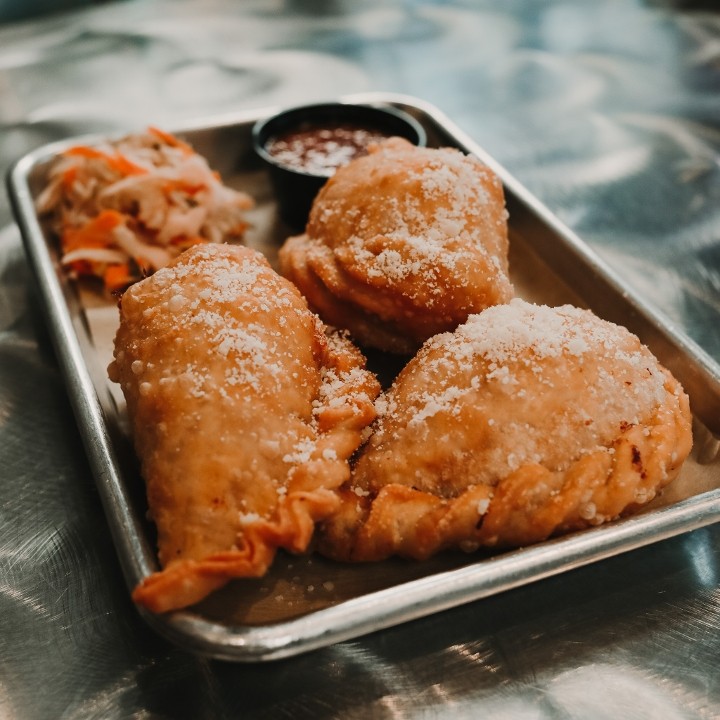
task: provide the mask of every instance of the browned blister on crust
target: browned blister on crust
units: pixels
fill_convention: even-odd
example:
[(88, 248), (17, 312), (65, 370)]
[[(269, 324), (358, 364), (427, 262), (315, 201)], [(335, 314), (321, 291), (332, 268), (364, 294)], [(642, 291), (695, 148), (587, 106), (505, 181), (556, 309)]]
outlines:
[(423, 559), (445, 548), (513, 547), (541, 541), (553, 535), (597, 525), (640, 509), (676, 477), (693, 444), (688, 399), (680, 385), (633, 334), (586, 311), (569, 306), (550, 308), (515, 300), (473, 316), (455, 331), (431, 338), (376, 403), (379, 413), (374, 432), (361, 451), (350, 480), (343, 489), (343, 504), (323, 526), (320, 550), (331, 557), (356, 561), (378, 560), (394, 554)]
[(508, 277), (507, 215), (502, 185), (498, 177), (478, 159), (454, 149), (418, 148), (397, 137), (375, 146), (374, 151), (338, 170), (321, 190), (312, 207), (305, 234), (288, 239), (280, 251), (281, 272), (300, 288), (312, 306), (328, 324), (348, 329), (359, 343), (395, 353), (413, 353), (429, 336), (455, 328), (471, 314), (510, 299), (514, 292)]
[(121, 385), (147, 491), (150, 514), (157, 527), (160, 570), (135, 588), (134, 601), (158, 613), (195, 603), (232, 578), (264, 575), (279, 547), (298, 553), (307, 549), (317, 521), (325, 518), (340, 505), (337, 490), (349, 476), (348, 459), (360, 444), (362, 431), (375, 417), (373, 401), (379, 390), (375, 377), (364, 369), (364, 358), (350, 342), (321, 323), (292, 284), (273, 271), (257, 251), (235, 246), (205, 245), (187, 251), (167, 267), (129, 289), (121, 300), (121, 320), (109, 375)]

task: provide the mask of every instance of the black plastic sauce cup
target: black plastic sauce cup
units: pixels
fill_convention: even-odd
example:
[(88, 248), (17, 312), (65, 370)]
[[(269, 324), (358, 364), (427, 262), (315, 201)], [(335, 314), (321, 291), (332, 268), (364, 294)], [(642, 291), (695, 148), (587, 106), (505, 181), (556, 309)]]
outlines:
[(333, 171), (320, 173), (304, 170), (282, 163), (268, 151), (268, 146), (276, 139), (289, 133), (310, 129), (330, 128), (348, 125), (379, 133), (386, 137), (396, 136), (404, 138), (418, 146), (425, 146), (426, 134), (422, 125), (409, 114), (395, 108), (341, 103), (326, 103), (291, 108), (256, 122), (252, 131), (253, 149), (267, 165), (280, 216), (293, 231), (304, 230), (314, 198)]

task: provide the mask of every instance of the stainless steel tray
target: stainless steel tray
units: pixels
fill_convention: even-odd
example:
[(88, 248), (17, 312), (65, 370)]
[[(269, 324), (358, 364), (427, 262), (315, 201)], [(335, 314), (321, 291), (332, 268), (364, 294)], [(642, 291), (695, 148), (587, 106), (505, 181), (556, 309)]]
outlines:
[[(512, 552), (492, 555), (447, 554), (424, 563), (392, 561), (369, 565), (343, 565), (310, 555), (298, 557), (282, 554), (265, 578), (235, 581), (193, 609), (160, 616), (141, 611), (150, 626), (186, 649), (217, 658), (250, 662), (286, 657), (428, 615), (713, 523), (720, 518), (720, 365), (648, 305), (568, 229), (489, 156), (437, 109), (412, 97), (368, 93), (342, 98), (346, 102), (393, 105), (413, 114), (426, 128), (430, 145), (456, 147), (475, 154), (495, 169), (505, 184), (511, 234), (511, 271), (519, 296), (553, 305), (568, 301), (589, 307), (602, 317), (625, 325), (642, 339), (683, 384), (690, 396), (695, 419), (695, 449), (678, 480), (641, 515)], [(8, 188), (90, 462), (129, 588), (157, 568), (152, 528), (145, 520), (144, 491), (125, 426), (122, 399), (106, 377), (117, 308), (91, 297), (62, 273), (54, 243), (35, 214), (34, 200), (43, 185), (48, 162), (69, 145), (100, 139), (86, 136), (45, 146), (21, 158), (8, 173)], [(189, 141), (231, 185), (249, 191), (257, 201), (247, 242), (265, 252), (272, 262), (288, 231), (277, 218), (267, 178), (250, 149), (250, 128), (255, 120), (279, 109), (272, 109), (205, 120), (175, 131)]]

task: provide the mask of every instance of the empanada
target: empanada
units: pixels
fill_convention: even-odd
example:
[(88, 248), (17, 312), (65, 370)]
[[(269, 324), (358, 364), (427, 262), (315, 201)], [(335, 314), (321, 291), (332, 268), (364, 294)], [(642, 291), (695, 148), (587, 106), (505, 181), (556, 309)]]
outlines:
[(312, 306), (328, 324), (348, 329), (359, 344), (397, 353), (412, 353), (433, 334), (454, 328), (472, 314), (513, 297), (513, 289), (508, 277), (507, 215), (502, 185), (496, 175), (476, 158), (454, 149), (419, 148), (400, 138), (391, 138), (337, 171), (316, 196), (304, 235), (289, 238), (280, 250), (280, 271), (300, 288)]
[(346, 338), (325, 329), (292, 284), (274, 272), (261, 254), (245, 247), (209, 244), (190, 249), (149, 278), (132, 286), (122, 297), (120, 326), (115, 339), (115, 358), (108, 372), (122, 387), (143, 476), (146, 482), (149, 510), (158, 530), (158, 554), (162, 569), (135, 588), (133, 600), (157, 613), (193, 604), (232, 578), (263, 575), (279, 547), (298, 553), (307, 549), (316, 522), (328, 516), (340, 504), (336, 490), (349, 476), (348, 459), (361, 442), (361, 432), (374, 418), (373, 401), (380, 389), (374, 376), (364, 369), (364, 358)]
[(472, 316), (454, 332), (441, 334), (429, 340), (376, 403), (379, 413), (373, 435), (361, 450), (351, 478), (343, 489), (343, 506), (323, 524), (321, 551), (334, 558), (359, 561), (378, 560), (394, 554), (421, 559), (444, 548), (513, 547), (541, 541), (552, 535), (597, 525), (639, 509), (675, 478), (692, 445), (689, 400), (678, 382), (630, 332), (573, 306), (541, 307), (517, 299)]

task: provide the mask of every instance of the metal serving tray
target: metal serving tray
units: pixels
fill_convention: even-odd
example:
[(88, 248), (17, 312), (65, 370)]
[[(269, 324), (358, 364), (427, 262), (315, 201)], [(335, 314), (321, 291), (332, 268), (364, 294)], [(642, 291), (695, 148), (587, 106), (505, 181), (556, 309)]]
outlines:
[[(599, 316), (625, 325), (643, 340), (682, 383), (690, 396), (695, 419), (693, 452), (678, 480), (640, 515), (511, 552), (471, 555), (448, 553), (423, 563), (395, 560), (369, 565), (342, 565), (311, 555), (297, 557), (281, 553), (265, 578), (234, 581), (193, 609), (159, 616), (140, 611), (155, 630), (188, 650), (217, 658), (250, 662), (286, 657), (385, 628), (481, 598), (713, 523), (720, 518), (720, 365), (649, 306), (568, 229), (436, 108), (410, 97), (381, 94), (365, 94), (341, 98), (343, 102), (389, 105), (408, 111), (425, 126), (430, 146), (453, 146), (477, 155), (498, 173), (505, 185), (511, 235), (511, 273), (519, 296), (549, 304), (570, 302), (592, 308)], [(157, 568), (153, 527), (145, 521), (144, 490), (125, 425), (123, 400), (105, 374), (118, 313), (113, 304), (95, 298), (65, 276), (59, 265), (56, 247), (35, 213), (34, 200), (43, 186), (49, 161), (68, 146), (100, 139), (86, 136), (45, 146), (21, 158), (8, 173), (9, 192), (68, 387), (70, 397), (129, 589)], [(289, 232), (276, 217), (274, 200), (265, 173), (250, 149), (250, 130), (254, 121), (280, 108), (203, 120), (176, 131), (203, 154), (229, 185), (248, 191), (256, 200), (248, 242), (275, 260), (277, 249)]]

